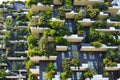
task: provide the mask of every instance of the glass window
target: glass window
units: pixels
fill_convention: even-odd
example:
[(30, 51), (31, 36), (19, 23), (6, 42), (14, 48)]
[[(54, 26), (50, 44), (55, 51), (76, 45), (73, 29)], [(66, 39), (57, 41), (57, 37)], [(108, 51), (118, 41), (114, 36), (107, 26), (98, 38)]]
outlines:
[(72, 58), (72, 56), (71, 52), (68, 52), (69, 58)]
[(97, 61), (94, 61), (95, 66), (98, 67)]
[(79, 54), (77, 49), (77, 45), (72, 45), (72, 51), (73, 57), (79, 58)]
[(87, 59), (87, 54), (85, 53), (83, 53), (83, 58), (86, 59)]
[(62, 59), (66, 58), (65, 57), (64, 53), (62, 53)]
[(93, 53), (89, 53), (89, 59), (95, 59), (95, 55)]
[(45, 72), (43, 72), (43, 78), (42, 76), (43, 79), (41, 80), (46, 80), (45, 76)]
[(57, 68), (57, 63), (55, 61), (54, 64), (55, 68)]
[(93, 61), (88, 61), (88, 63), (89, 67), (94, 68), (94, 66)]
[(77, 80), (80, 80), (81, 74), (81, 72), (76, 72), (77, 74)]

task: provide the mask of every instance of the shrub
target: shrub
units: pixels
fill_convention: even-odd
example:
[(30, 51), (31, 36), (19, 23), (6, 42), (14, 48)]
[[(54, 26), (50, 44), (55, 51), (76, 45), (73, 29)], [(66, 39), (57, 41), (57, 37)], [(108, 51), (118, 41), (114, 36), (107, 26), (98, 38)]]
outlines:
[(105, 71), (104, 73), (103, 71), (103, 76), (108, 77), (109, 75), (109, 73)]
[(56, 37), (55, 39), (55, 43), (58, 45), (69, 45), (69, 42), (65, 39), (61, 37)]
[(97, 48), (101, 47), (101, 42), (99, 41), (95, 41), (91, 43), (91, 44)]
[(107, 5), (104, 3), (97, 3), (93, 5), (93, 7), (99, 9), (101, 11), (108, 10), (108, 5)]
[(80, 60), (76, 58), (73, 58), (72, 61), (72, 63), (75, 67), (75, 69), (77, 65), (78, 67), (80, 63)]
[(31, 43), (31, 45), (36, 46), (37, 44), (37, 40), (33, 35), (30, 35), (27, 37), (28, 47)]

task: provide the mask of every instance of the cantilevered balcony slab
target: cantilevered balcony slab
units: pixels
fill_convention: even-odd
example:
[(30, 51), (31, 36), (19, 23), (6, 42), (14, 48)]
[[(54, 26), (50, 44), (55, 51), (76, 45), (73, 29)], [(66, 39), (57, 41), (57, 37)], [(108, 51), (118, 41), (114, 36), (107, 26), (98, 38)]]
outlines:
[(7, 63), (0, 63), (0, 66), (8, 66)]
[(15, 12), (11, 14), (13, 14), (13, 16), (17, 16), (17, 15), (21, 14), (25, 15), (29, 13), (27, 12), (23, 12), (17, 13), (19, 12)]
[(20, 57), (7, 57), (8, 60), (14, 61), (25, 60), (28, 58), (22, 56)]
[(81, 41), (85, 38), (81, 36), (76, 35), (78, 34), (73, 34), (69, 36), (64, 36), (63, 38), (67, 39), (68, 42), (83, 42)]
[(49, 56), (49, 58), (45, 56), (33, 56), (35, 57), (30, 57), (30, 60), (34, 62), (35, 63), (39, 63), (39, 61), (56, 61), (57, 57), (58, 56)]
[(118, 6), (111, 6), (113, 7), (108, 7), (108, 11), (111, 15), (115, 14), (119, 11), (120, 7)]
[(0, 34), (0, 39), (2, 39), (6, 36)]
[(66, 20), (62, 20), (55, 18), (53, 18), (49, 21), (57, 21), (64, 25), (65, 21)]
[(88, 19), (79, 20), (78, 22), (82, 25), (85, 26), (90, 26), (94, 23), (96, 22), (94, 21), (92, 21), (92, 20), (88, 18)]
[(12, 16), (8, 16), (7, 15), (6, 20), (13, 20)]
[[(18, 79), (19, 77), (20, 76), (16, 76), (8, 75), (10, 76), (5, 76), (6, 79)], [(26, 76), (21, 76), (21, 78), (26, 78)]]
[(5, 44), (1, 44), (0, 47), (0, 49), (6, 49)]
[(57, 44), (56, 49), (56, 51), (67, 51), (68, 47), (69, 46), (58, 46)]
[(38, 21), (39, 15), (35, 15), (35, 17), (33, 14), (32, 19), (32, 21)]
[(120, 27), (120, 21), (112, 21), (109, 19), (107, 19), (107, 26), (115, 26), (113, 25), (118, 24)]
[(110, 16), (109, 15), (108, 13), (100, 12), (98, 16), (99, 18), (104, 19)]
[(109, 80), (109, 78), (101, 76), (103, 75), (101, 74), (96, 74), (98, 75), (93, 75), (93, 79), (92, 77), (91, 80)]
[(8, 30), (2, 29), (4, 30), (0, 30), (1, 33), (7, 33), (11, 31)]
[(67, 19), (74, 19), (75, 17), (75, 15), (79, 14), (74, 12), (74, 11), (69, 12), (65, 13), (66, 20)]
[(94, 5), (96, 3), (103, 3), (105, 1), (103, 0), (74, 0), (74, 5), (80, 5), (78, 6), (83, 5)]
[(43, 31), (50, 29), (46, 27), (47, 28), (39, 27), (30, 27), (32, 33), (37, 39), (39, 37), (39, 33), (43, 33)]
[(84, 71), (89, 67), (87, 63), (83, 63), (82, 66), (78, 67), (80, 68), (76, 67), (76, 68), (73, 66), (72, 66), (69, 68), (73, 71)]
[(14, 26), (13, 29), (16, 29), (27, 28), (27, 26)]
[(120, 30), (120, 29), (116, 29), (113, 27), (108, 28), (110, 29), (96, 29), (94, 30), (99, 31), (102, 32), (100, 31), (105, 32), (119, 32)]
[(62, 2), (59, 0), (53, 0), (54, 5), (62, 5)]
[(13, 53), (20, 54), (25, 54), (23, 53), (27, 54), (27, 51), (16, 51)]
[(117, 66), (109, 67), (105, 67), (105, 70), (108, 71), (116, 71), (120, 70), (120, 63), (118, 63)]
[(11, 44), (22, 43), (27, 43), (27, 41), (25, 40), (11, 40), (10, 42)]
[(36, 75), (40, 75), (39, 66), (36, 66), (36, 68), (30, 68), (30, 71), (31, 73)]
[(117, 46), (107, 46), (104, 44), (102, 44), (100, 48), (95, 48), (94, 46), (90, 45), (82, 45), (80, 51), (107, 51), (109, 49), (117, 49), (119, 47)]
[(50, 10), (52, 11), (54, 7), (54, 5), (44, 5), (40, 3), (36, 4), (38, 5), (32, 5), (32, 7), (31, 7), (33, 12), (37, 12), (41, 11)]

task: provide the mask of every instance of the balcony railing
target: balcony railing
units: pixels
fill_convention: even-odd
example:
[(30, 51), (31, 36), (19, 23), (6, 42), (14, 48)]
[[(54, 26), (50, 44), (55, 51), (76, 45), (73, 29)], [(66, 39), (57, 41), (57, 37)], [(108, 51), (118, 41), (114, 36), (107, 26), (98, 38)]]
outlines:
[(39, 61), (56, 61), (57, 57), (58, 56), (48, 56), (50, 57), (42, 56), (32, 56), (34, 57), (30, 57), (30, 60), (36, 63), (39, 63)]
[(26, 60), (27, 58), (22, 56), (20, 57), (7, 57), (8, 60), (13, 60), (14, 61), (19, 60), (17, 61), (22, 60)]
[(97, 31), (110, 32), (119, 32), (120, 30), (120, 29), (116, 29), (113, 27), (108, 28), (110, 29), (94, 29)]
[(109, 67), (105, 67), (105, 70), (110, 71), (115, 71), (120, 70), (120, 63), (117, 63), (117, 66)]
[(72, 11), (68, 13), (65, 13), (65, 15), (67, 19), (74, 19), (75, 17), (75, 15), (79, 14), (74, 12), (74, 11)]
[(109, 49), (117, 49), (119, 47), (117, 46), (107, 46), (104, 44), (102, 44), (100, 48), (97, 48), (91, 45), (82, 45), (82, 46), (80, 50), (81, 51), (107, 51)]
[(85, 19), (77, 21), (82, 25), (85, 26), (92, 26), (93, 22), (94, 23), (96, 22), (91, 20), (92, 19), (87, 18)]

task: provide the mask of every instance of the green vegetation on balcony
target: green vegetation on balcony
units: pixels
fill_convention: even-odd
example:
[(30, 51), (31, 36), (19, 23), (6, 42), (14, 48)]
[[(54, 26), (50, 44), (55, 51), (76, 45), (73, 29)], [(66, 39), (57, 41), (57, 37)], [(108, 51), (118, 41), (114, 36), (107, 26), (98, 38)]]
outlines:
[(91, 43), (91, 44), (97, 48), (101, 47), (101, 42), (99, 41), (95, 41)]
[(18, 14), (16, 18), (17, 21), (29, 21), (29, 19), (27, 15), (25, 14)]
[(81, 63), (79, 59), (75, 58), (72, 59), (72, 64), (76, 67), (74, 68), (78, 67), (79, 68), (80, 63)]
[(113, 21), (120, 21), (120, 14), (114, 14), (116, 15), (112, 15), (110, 19)]
[(50, 80), (52, 80), (52, 79), (56, 72), (56, 69), (53, 63), (48, 63), (46, 68), (45, 71), (45, 77)]
[(37, 76), (36, 75), (31, 73), (32, 72), (29, 72), (28, 79), (29, 80), (38, 80)]
[(20, 22), (17, 23), (16, 26), (27, 26), (28, 24), (28, 23), (20, 21)]
[(100, 10), (101, 11), (109, 10), (108, 9), (108, 5), (104, 3), (97, 3), (93, 5), (93, 7)]
[(5, 76), (5, 69), (0, 69), (0, 78), (4, 78)]
[(34, 64), (31, 60), (28, 60), (25, 64), (26, 69), (29, 70), (31, 66), (35, 65)]

